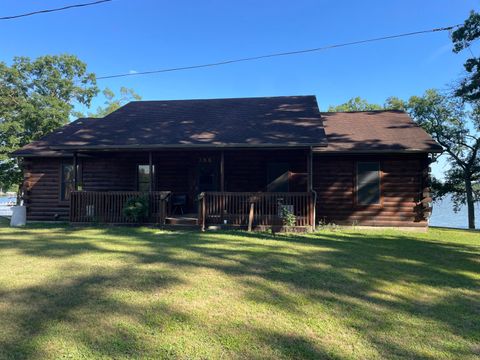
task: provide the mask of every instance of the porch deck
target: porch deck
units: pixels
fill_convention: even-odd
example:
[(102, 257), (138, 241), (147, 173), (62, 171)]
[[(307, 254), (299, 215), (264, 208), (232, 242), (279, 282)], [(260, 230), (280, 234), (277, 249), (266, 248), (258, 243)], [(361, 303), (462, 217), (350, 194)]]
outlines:
[(71, 193), (70, 204), (70, 223), (79, 223), (136, 224), (134, 220), (125, 215), (124, 210), (126, 203), (131, 199), (143, 197), (148, 198), (148, 216), (140, 222), (148, 224), (155, 224), (161, 226), (168, 225), (172, 226), (181, 225), (199, 226), (203, 231), (210, 226), (224, 226), (240, 228), (251, 230), (256, 228), (281, 227), (285, 223), (281, 213), (286, 209), (293, 215), (294, 227), (313, 229), (315, 222), (315, 194), (311, 192), (282, 192), (202, 192), (198, 198), (198, 214), (173, 214), (171, 203), (172, 192), (168, 191), (142, 192), (122, 192), (114, 191), (110, 192), (76, 191)]

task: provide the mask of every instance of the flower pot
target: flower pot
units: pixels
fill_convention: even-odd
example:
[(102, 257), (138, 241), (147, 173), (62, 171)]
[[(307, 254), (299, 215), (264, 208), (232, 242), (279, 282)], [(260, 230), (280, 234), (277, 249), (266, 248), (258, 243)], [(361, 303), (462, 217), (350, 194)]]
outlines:
[(26, 207), (24, 206), (14, 206), (10, 209), (12, 209), (12, 215), (11, 217), (10, 226), (15, 227), (25, 226), (26, 224)]

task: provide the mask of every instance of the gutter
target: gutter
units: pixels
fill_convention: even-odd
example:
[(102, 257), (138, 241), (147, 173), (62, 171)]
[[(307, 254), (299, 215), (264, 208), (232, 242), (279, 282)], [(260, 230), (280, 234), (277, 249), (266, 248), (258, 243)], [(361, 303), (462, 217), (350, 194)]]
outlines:
[(66, 146), (50, 146), (50, 149), (55, 150), (67, 150), (71, 151), (94, 150), (118, 150), (129, 149), (134, 150), (157, 149), (190, 149), (203, 148), (201, 149), (209, 148), (213, 149), (220, 148), (226, 149), (227, 148), (266, 148), (273, 149), (296, 148), (307, 149), (314, 146), (317, 147), (326, 147), (328, 143), (322, 144), (315, 143), (295, 144), (243, 144), (187, 144), (165, 145), (159, 144), (137, 145), (139, 144), (131, 145), (103, 145), (81, 146), (68, 145)]
[(313, 150), (314, 155), (324, 154), (328, 155), (349, 154), (407, 154), (430, 153), (442, 153), (444, 149), (397, 149), (399, 150), (391, 149), (380, 149), (376, 150), (342, 150), (338, 151), (334, 150)]

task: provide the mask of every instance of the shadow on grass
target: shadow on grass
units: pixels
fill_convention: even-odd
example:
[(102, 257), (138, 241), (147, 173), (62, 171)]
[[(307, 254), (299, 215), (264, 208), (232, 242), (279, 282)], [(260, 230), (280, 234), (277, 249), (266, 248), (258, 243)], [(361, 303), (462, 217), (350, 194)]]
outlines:
[[(38, 356), (35, 339), (42, 336), (54, 323), (65, 322), (73, 327), (82, 312), (98, 313), (99, 321), (115, 313), (132, 318), (144, 325), (152, 322), (148, 308), (115, 301), (110, 295), (112, 290), (161, 291), (181, 282), (173, 271), (180, 270), (195, 274), (196, 269), (213, 269), (234, 278), (246, 288), (245, 301), (265, 304), (300, 317), (303, 310), (297, 299), (275, 285), (284, 286), (300, 293), (312, 303), (321, 303), (341, 314), (346, 325), (358, 331), (386, 357), (427, 357), (413, 349), (385, 340), (384, 334), (395, 330), (398, 325), (395, 316), (385, 317), (384, 312), (392, 312), (401, 317), (411, 317), (442, 326), (466, 343), (473, 344), (480, 342), (480, 316), (479, 281), (471, 275), (479, 272), (479, 247), (418, 239), (413, 233), (342, 233), (322, 232), (311, 235), (276, 235), (240, 232), (207, 233), (189, 232), (165, 232), (144, 228), (72, 228), (58, 225), (32, 237), (35, 229), (46, 229), (39, 225), (24, 229), (4, 229), (1, 233), (0, 250), (13, 250), (32, 257), (68, 258), (83, 254), (116, 255), (124, 257), (126, 265), (114, 269), (102, 265), (87, 274), (80, 268), (65, 269), (62, 279), (50, 284), (5, 291), (0, 288), (0, 297), (8, 306), (0, 309), (0, 314), (16, 323), (16, 331), (0, 340), (0, 355), (23, 358)], [(147, 344), (127, 327), (113, 330), (106, 337), (96, 338), (94, 333), (85, 332), (79, 335), (94, 356), (140, 356), (176, 357), (175, 348), (153, 353)], [(245, 330), (256, 334), (259, 342), (277, 351), (281, 356), (295, 358), (342, 358), (332, 349), (325, 349), (310, 339), (294, 334), (276, 333), (262, 328), (250, 328)], [(426, 302), (419, 293), (417, 298), (410, 295), (382, 293), (383, 285), (394, 283), (407, 287), (413, 284), (421, 288), (442, 290), (450, 295)], [(162, 326), (171, 321), (178, 322), (199, 321), (163, 304), (154, 304), (164, 317), (152, 326)], [(475, 355), (455, 346), (441, 349), (443, 344), (433, 342), (431, 346), (454, 358), (461, 351), (468, 355)], [(140, 270), (134, 266), (151, 264), (172, 267), (168, 272)], [(427, 334), (434, 340), (436, 334)]]

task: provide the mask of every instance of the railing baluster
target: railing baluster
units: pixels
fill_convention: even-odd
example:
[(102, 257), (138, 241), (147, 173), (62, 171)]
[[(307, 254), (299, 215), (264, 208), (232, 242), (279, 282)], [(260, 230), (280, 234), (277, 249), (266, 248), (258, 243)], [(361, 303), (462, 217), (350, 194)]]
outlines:
[[(293, 206), (297, 226), (309, 226), (313, 227), (315, 202), (314, 193), (284, 193), (228, 192), (205, 192), (199, 199), (199, 224), (221, 224), (225, 218), (230, 225), (248, 225), (251, 214), (250, 205), (254, 202), (253, 225), (276, 225), (279, 217), (280, 204)], [(124, 216), (123, 209), (128, 200), (140, 196), (145, 196), (144, 193), (131, 191), (125, 192), (118, 191), (112, 192), (76, 191), (71, 193), (70, 206), (70, 222), (85, 222), (102, 221), (108, 223), (129, 223), (133, 221)], [(148, 221), (163, 224), (167, 215), (168, 197), (171, 192), (153, 192), (147, 194), (150, 211)]]

